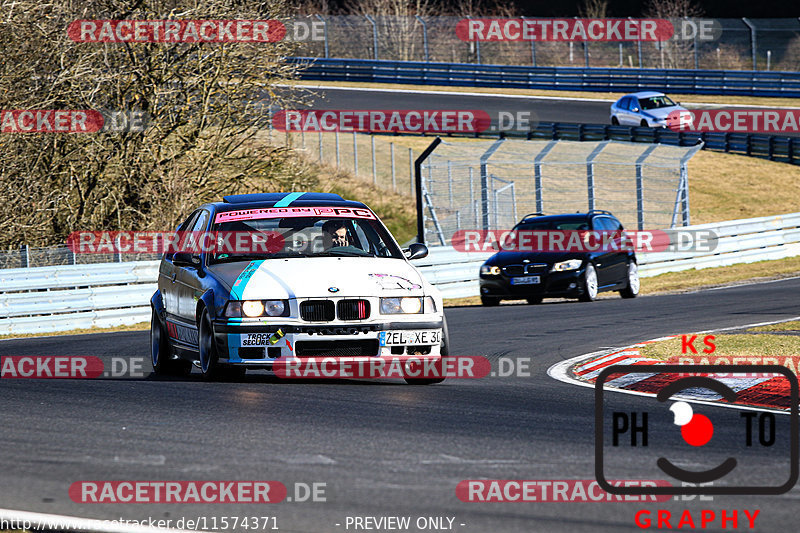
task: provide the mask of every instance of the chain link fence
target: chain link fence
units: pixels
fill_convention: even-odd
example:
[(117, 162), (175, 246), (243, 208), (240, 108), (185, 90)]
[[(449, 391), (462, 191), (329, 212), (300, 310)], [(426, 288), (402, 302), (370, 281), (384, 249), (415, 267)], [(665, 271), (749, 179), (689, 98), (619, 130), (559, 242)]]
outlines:
[(543, 212), (550, 214), (603, 209), (615, 214), (628, 229), (654, 229), (690, 224), (687, 162), (702, 146), (684, 147), (611, 141), (591, 142), (557, 141), (533, 141), (501, 139), (494, 141), (475, 141), (468, 143), (441, 142), (421, 165), (423, 224), (426, 243), (447, 245), (456, 231), (467, 229), (511, 229), (525, 214)]
[(800, 20), (795, 18), (779, 19), (713, 19), (719, 36), (713, 40), (691, 38), (661, 42), (534, 42), (530, 41), (508, 42), (469, 42), (458, 39), (456, 26), (461, 17), (337, 16), (313, 16), (295, 19), (295, 23), (310, 27), (316, 23), (317, 33), (308, 32), (313, 38), (299, 41), (296, 55), (306, 57), (368, 59), (509, 65), (640, 68), (800, 71)]

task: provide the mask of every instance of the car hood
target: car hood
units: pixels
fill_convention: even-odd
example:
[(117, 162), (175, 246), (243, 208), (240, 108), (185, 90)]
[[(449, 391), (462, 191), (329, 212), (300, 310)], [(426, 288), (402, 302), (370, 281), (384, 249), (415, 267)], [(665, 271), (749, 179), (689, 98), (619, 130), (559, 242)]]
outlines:
[(208, 267), (208, 271), (223, 284), (231, 294), (231, 299), (283, 299), (317, 297), (370, 296), (400, 296), (412, 294), (422, 295), (424, 281), (416, 269), (404, 260), (389, 258), (317, 257), (307, 258), (276, 259), (217, 264)]
[(558, 262), (576, 258), (581, 259), (585, 259), (585, 254), (579, 253), (547, 252), (498, 252), (487, 260), (485, 264), (501, 266), (513, 264), (521, 264), (525, 259), (532, 263), (545, 263), (552, 264)]
[(666, 118), (670, 114), (679, 111), (684, 111), (687, 109), (681, 106), (680, 106), (668, 106), (670, 107), (665, 107), (648, 110), (643, 111), (642, 113), (658, 119)]

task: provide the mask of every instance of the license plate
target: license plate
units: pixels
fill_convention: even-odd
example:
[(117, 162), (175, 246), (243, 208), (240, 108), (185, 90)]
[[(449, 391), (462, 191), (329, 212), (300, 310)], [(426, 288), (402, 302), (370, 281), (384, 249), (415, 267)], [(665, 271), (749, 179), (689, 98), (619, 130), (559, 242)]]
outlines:
[(511, 278), (511, 285), (536, 284), (540, 284), (540, 276), (527, 276), (525, 277), (519, 277)]
[(269, 340), (273, 333), (251, 333), (247, 334), (241, 334), (241, 347), (260, 347), (269, 346), (272, 344)]
[(403, 330), (399, 331), (383, 331), (379, 333), (380, 346), (411, 345), (433, 345), (441, 343), (441, 330)]

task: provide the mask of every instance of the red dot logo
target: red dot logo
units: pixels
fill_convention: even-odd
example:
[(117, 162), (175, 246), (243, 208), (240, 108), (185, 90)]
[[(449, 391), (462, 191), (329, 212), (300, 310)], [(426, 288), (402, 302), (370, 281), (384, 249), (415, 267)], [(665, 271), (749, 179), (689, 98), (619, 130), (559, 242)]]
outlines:
[(713, 425), (709, 418), (701, 414), (694, 414), (691, 406), (686, 402), (677, 402), (669, 408), (675, 414), (674, 423), (681, 427), (681, 434), (684, 440), (689, 444), (696, 447), (703, 446), (709, 442), (713, 436), (714, 430)]

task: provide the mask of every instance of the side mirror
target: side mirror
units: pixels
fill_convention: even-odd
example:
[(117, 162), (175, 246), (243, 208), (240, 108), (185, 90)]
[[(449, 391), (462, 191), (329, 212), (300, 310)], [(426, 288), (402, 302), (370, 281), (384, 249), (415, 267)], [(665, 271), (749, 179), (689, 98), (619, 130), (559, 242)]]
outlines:
[(638, 107), (634, 107), (630, 110), (633, 112), (638, 112), (640, 111)]
[(421, 243), (411, 243), (409, 248), (403, 251), (405, 255), (408, 260), (419, 259), (426, 257), (428, 254), (428, 247)]
[(200, 264), (200, 259), (199, 255), (193, 254), (188, 253), (190, 252), (176, 252), (173, 256), (172, 262), (176, 266), (197, 268)]

